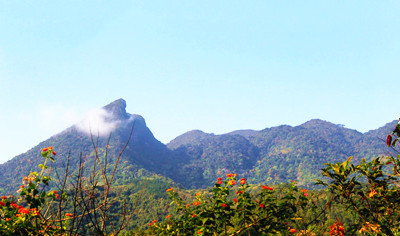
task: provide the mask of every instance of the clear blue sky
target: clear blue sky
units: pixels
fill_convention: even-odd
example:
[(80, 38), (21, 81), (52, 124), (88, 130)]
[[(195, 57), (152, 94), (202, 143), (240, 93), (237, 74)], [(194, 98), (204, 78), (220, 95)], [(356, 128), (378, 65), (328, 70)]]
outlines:
[(72, 125), (89, 110), (103, 106), (119, 98), (126, 99), (128, 113), (143, 115), (156, 138), (165, 143), (186, 131), (197, 129), (218, 134), (240, 129), (260, 129), (285, 124), (295, 126), (315, 117), (364, 132), (381, 126), (399, 117), (398, 92), (400, 81), (400, 1), (162, 1), (0, 1), (0, 163), (26, 151), (40, 142)]

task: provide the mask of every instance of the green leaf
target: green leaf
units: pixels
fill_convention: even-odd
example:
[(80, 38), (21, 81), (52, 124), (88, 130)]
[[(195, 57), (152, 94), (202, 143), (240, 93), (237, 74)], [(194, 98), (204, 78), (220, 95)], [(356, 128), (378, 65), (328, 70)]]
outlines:
[(397, 138), (393, 141), (392, 146), (395, 147), (396, 142), (400, 139), (398, 138)]
[(354, 156), (350, 156), (344, 163), (343, 161), (343, 165), (342, 163), (344, 169), (346, 170), (350, 162), (353, 157)]

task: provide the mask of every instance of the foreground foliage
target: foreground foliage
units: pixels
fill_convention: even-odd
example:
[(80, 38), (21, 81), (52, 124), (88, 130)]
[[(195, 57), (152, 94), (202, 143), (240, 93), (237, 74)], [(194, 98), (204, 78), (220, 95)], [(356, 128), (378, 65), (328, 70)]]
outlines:
[[(156, 179), (145, 178), (137, 185), (121, 185), (111, 188), (122, 151), (112, 164), (107, 162), (107, 155), (99, 158), (99, 149), (94, 145), (94, 160), (90, 173), (84, 174), (88, 169), (82, 159), (74, 175), (69, 174), (68, 164), (64, 178), (57, 178), (60, 185), (52, 184), (51, 172), (47, 164), (49, 160), (54, 161), (57, 153), (50, 147), (42, 149), (41, 154), (45, 162), (39, 165), (40, 173), (34, 172), (23, 178), (23, 182), (16, 195), (2, 196), (0, 203), (0, 235), (149, 235), (389, 235), (400, 235), (400, 181), (400, 156), (380, 156), (369, 161), (362, 159), (360, 163), (353, 163), (352, 156), (343, 162), (329, 163), (321, 171), (323, 179), (317, 180), (316, 184), (324, 186), (323, 190), (311, 190), (299, 187), (296, 182), (271, 186), (249, 184), (246, 178), (240, 178), (235, 174), (228, 174), (225, 179), (218, 178), (213, 188), (194, 191), (183, 190)], [(397, 146), (400, 134), (399, 123), (387, 139), (387, 145), (393, 148)], [(137, 228), (127, 232), (127, 228)], [(167, 195), (172, 201), (168, 204)], [(145, 188), (152, 191), (145, 192)]]
[[(146, 234), (159, 235), (285, 235), (291, 234), (306, 235), (320, 235), (324, 234), (335, 235), (357, 235), (399, 235), (400, 221), (400, 193), (399, 188), (400, 156), (394, 157), (390, 156), (373, 158), (369, 163), (363, 158), (359, 164), (351, 163), (352, 157), (341, 163), (327, 163), (325, 168), (321, 172), (325, 179), (317, 180), (317, 184), (325, 186), (328, 193), (324, 201), (318, 203), (318, 197), (312, 199), (306, 189), (300, 191), (293, 182), (278, 194), (274, 194), (274, 188), (263, 185), (261, 191), (251, 195), (248, 191), (249, 186), (243, 177), (239, 184), (236, 188), (236, 175), (229, 174), (224, 182), (219, 178), (213, 189), (207, 194), (198, 193), (192, 202), (185, 202), (173, 188), (167, 190), (176, 207), (177, 214), (173, 217), (169, 214), (164, 221), (159, 223), (155, 220), (149, 224)], [(397, 124), (392, 134), (388, 135), (387, 142), (388, 147), (395, 147), (400, 135), (400, 124)], [(326, 223), (321, 225), (321, 220), (331, 221), (332, 209), (343, 209), (343, 214), (336, 217), (336, 221), (326, 228)], [(320, 210), (319, 214), (311, 214), (316, 210)], [(322, 230), (314, 226), (325, 226)]]
[(295, 232), (294, 225), (296, 220), (300, 219), (297, 214), (298, 212), (297, 208), (306, 208), (308, 195), (307, 190), (299, 190), (294, 183), (289, 185), (282, 197), (278, 198), (274, 195), (274, 188), (263, 185), (260, 192), (255, 196), (251, 196), (248, 190), (250, 186), (243, 177), (236, 186), (237, 182), (236, 175), (232, 174), (228, 174), (226, 179), (223, 183), (220, 177), (209, 195), (204, 195), (198, 192), (193, 202), (187, 203), (172, 189), (167, 190), (171, 198), (177, 207), (176, 209), (179, 214), (176, 218), (172, 219), (169, 214), (166, 221), (162, 223), (153, 222), (149, 224), (151, 233), (155, 235), (236, 235), (248, 232), (260, 234), (265, 233), (277, 234), (284, 232)]

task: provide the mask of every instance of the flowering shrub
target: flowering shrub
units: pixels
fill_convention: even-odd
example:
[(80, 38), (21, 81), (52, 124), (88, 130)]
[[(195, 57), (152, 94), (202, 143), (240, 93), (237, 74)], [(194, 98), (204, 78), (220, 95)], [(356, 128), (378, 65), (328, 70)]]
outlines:
[(154, 221), (149, 224), (149, 229), (153, 235), (238, 235), (246, 232), (258, 234), (268, 233), (279, 234), (292, 234), (296, 232), (295, 225), (296, 220), (301, 219), (297, 214), (297, 208), (307, 206), (308, 199), (304, 192), (300, 192), (294, 182), (289, 187), (281, 198), (277, 198), (273, 188), (263, 185), (259, 190), (259, 194), (254, 198), (250, 195), (249, 190), (250, 186), (244, 178), (241, 178), (238, 185), (236, 185), (236, 174), (228, 174), (224, 182), (219, 177), (214, 187), (209, 194), (204, 194), (198, 193), (192, 203), (187, 203), (181, 198), (177, 192), (172, 189), (166, 189), (171, 199), (176, 206), (177, 216), (175, 217), (168, 216), (164, 222), (158, 223)]
[(330, 228), (329, 235), (332, 236), (344, 236), (345, 232), (343, 225), (339, 220), (338, 218), (337, 220)]
[[(342, 163), (328, 163), (326, 168), (322, 169), (322, 175), (328, 178), (328, 182), (318, 180), (317, 184), (324, 185), (334, 195), (330, 202), (343, 205), (358, 219), (349, 227), (357, 229), (359, 233), (371, 235), (398, 235), (400, 226), (400, 200), (399, 182), (400, 178), (400, 154), (396, 157), (388, 156), (386, 157), (382, 156), (375, 158), (368, 162), (364, 159), (357, 165), (351, 163), (352, 156)], [(394, 147), (400, 134), (400, 124), (397, 124), (395, 129), (392, 134), (387, 137), (387, 145)], [(341, 233), (342, 224), (337, 223), (331, 230), (331, 232), (336, 232), (336, 235)]]
[(45, 159), (44, 164), (40, 164), (41, 171), (39, 175), (37, 172), (32, 172), (27, 176), (23, 178), (23, 183), (17, 192), (19, 195), (17, 199), (13, 196), (2, 196), (0, 203), (0, 235), (61, 235), (65, 228), (67, 221), (74, 216), (70, 213), (67, 213), (65, 218), (60, 219), (52, 206), (58, 201), (67, 197), (65, 193), (60, 196), (57, 191), (46, 191), (45, 187), (48, 187), (51, 180), (50, 175), (44, 172), (48, 168), (47, 164), (48, 160), (54, 161), (56, 153), (51, 146), (46, 148), (42, 149), (41, 155)]

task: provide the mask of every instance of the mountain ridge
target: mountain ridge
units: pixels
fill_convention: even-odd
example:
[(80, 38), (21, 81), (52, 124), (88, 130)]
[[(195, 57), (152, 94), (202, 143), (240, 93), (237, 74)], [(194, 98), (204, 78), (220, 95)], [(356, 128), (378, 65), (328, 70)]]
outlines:
[(104, 124), (113, 128), (111, 133), (110, 144), (107, 137), (101, 137), (92, 134), (93, 139), (76, 124), (42, 142), (25, 152), (0, 165), (0, 193), (11, 192), (16, 189), (22, 177), (37, 169), (37, 165), (44, 161), (40, 156), (41, 147), (54, 146), (57, 151), (57, 159), (53, 167), (62, 170), (66, 158), (71, 153), (71, 164), (76, 167), (80, 153), (90, 161), (93, 156), (93, 144), (98, 143), (100, 147), (110, 146), (108, 153), (111, 164), (128, 140), (131, 129), (134, 124), (133, 135), (122, 157), (122, 162), (117, 179), (120, 182), (132, 181), (137, 178), (149, 177), (166, 178), (187, 188), (195, 188), (211, 186), (216, 178), (231, 172), (244, 176), (254, 183), (271, 182), (285, 182), (289, 180), (295, 180), (304, 185), (310, 186), (314, 179), (319, 176), (319, 170), (323, 167), (323, 163), (342, 161), (353, 154), (355, 162), (364, 157), (371, 158), (388, 152), (382, 140), (394, 127), (397, 121), (392, 121), (379, 128), (363, 133), (326, 121), (318, 119), (313, 119), (297, 126), (283, 125), (257, 130), (238, 130), (218, 135), (206, 133), (200, 130), (194, 130), (186, 132), (165, 144), (156, 139), (141, 115), (126, 113), (126, 100), (118, 99), (101, 108), (102, 112), (96, 113)]

